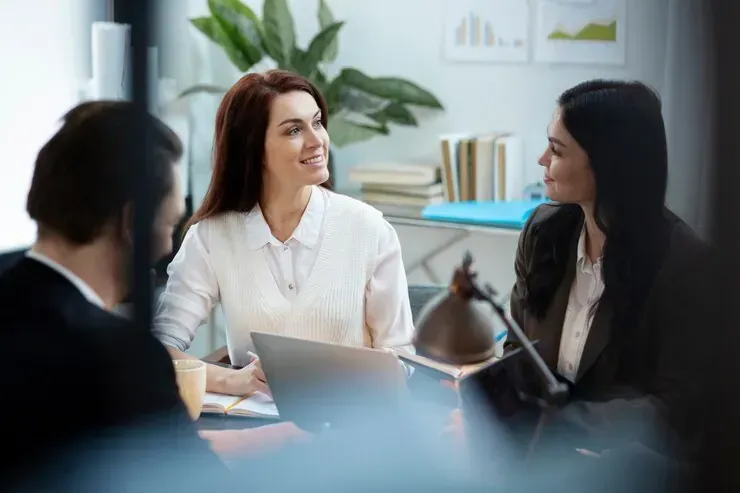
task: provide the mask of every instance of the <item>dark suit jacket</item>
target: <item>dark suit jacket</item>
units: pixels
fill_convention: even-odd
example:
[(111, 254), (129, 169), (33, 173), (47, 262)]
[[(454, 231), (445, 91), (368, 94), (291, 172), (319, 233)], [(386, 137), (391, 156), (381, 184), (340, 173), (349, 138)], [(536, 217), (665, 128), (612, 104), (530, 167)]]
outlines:
[[(186, 447), (207, 449), (206, 443), (200, 440), (179, 396), (171, 359), (162, 345), (147, 331), (138, 329), (125, 320), (88, 302), (74, 285), (54, 270), (32, 259), (24, 258), (0, 276), (0, 368), (4, 369), (0, 379), (2, 442), (8, 457), (2, 461), (2, 469), (17, 476), (33, 477), (40, 469), (85, 455), (115, 454), (122, 446), (140, 457), (151, 456), (156, 448), (165, 455)], [(0, 474), (6, 480), (10, 474)]]
[[(715, 329), (710, 321), (713, 314), (709, 249), (687, 225), (667, 210), (670, 235), (669, 247), (650, 294), (639, 317), (638, 326), (626, 344), (614, 345), (614, 332), (622, 329), (611, 326), (612, 305), (606, 292), (596, 311), (583, 353), (576, 382), (571, 388), (572, 404), (563, 411), (570, 422), (577, 422), (592, 435), (598, 436), (605, 449), (618, 442), (625, 444), (650, 434), (656, 434), (667, 440), (678, 437), (690, 441), (696, 439), (702, 419), (702, 368), (707, 362), (706, 334)], [(577, 243), (582, 224), (572, 231), (573, 239), (571, 253), (566, 272), (544, 318), (539, 320), (524, 308), (521, 297), (524, 280), (532, 264), (532, 248), (536, 239), (534, 232), (536, 224), (550, 220), (557, 205), (542, 205), (535, 211), (522, 232), (516, 259), (516, 280), (511, 299), (512, 314), (530, 340), (539, 340), (538, 350), (551, 369), (556, 370), (561, 336), (570, 289), (574, 279)]]

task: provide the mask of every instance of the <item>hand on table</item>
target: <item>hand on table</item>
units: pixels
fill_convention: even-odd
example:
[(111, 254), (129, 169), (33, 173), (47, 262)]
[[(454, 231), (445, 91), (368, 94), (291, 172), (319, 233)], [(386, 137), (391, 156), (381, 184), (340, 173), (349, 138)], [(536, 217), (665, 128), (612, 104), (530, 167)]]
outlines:
[(464, 425), (462, 415), (462, 411), (457, 408), (451, 411), (448, 417), (448, 420), (442, 431), (441, 436), (445, 438), (450, 438), (454, 446), (463, 449), (466, 443)]
[(459, 390), (459, 382), (455, 380), (449, 380), (443, 379), (440, 382), (443, 387), (458, 394), (458, 407), (452, 410), (449, 415), (447, 422), (442, 431), (441, 436), (451, 438), (455, 446), (464, 447), (465, 443), (464, 422), (463, 424), (462, 410), (460, 409)]
[(452, 391), (457, 392), (459, 391), (459, 382), (455, 380), (450, 380), (444, 379), (440, 381), (442, 387)]
[(250, 364), (241, 369), (232, 371), (226, 381), (226, 387), (229, 393), (234, 395), (243, 396), (249, 395), (257, 391), (259, 391), (271, 397), (271, 393), (267, 384), (266, 378), (260, 364), (259, 359), (254, 358)]

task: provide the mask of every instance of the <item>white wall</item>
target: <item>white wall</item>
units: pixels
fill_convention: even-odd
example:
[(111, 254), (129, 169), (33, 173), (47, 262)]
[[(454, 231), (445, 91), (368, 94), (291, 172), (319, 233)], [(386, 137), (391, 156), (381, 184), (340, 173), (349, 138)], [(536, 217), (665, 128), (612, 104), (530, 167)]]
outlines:
[[(439, 133), (504, 129), (519, 132), (525, 137), (528, 181), (541, 176), (535, 161), (544, 143), (545, 128), (560, 91), (589, 77), (637, 78), (651, 84), (668, 97), (665, 102), (672, 162), (669, 200), (684, 217), (698, 214), (695, 185), (707, 160), (699, 146), (692, 145), (693, 140), (704, 141), (707, 133), (693, 134), (690, 127), (704, 105), (691, 97), (703, 92), (696, 68), (701, 55), (693, 41), (700, 32), (683, 35), (685, 29), (696, 25), (698, 0), (628, 0), (627, 63), (625, 67), (553, 66), (538, 64), (453, 64), (443, 59), (441, 41), (443, 0), (376, 0), (370, 3), (359, 0), (328, 0), (337, 18), (347, 22), (340, 36), (339, 58), (329, 69), (332, 73), (346, 66), (354, 66), (372, 75), (395, 75), (409, 78), (432, 90), (448, 109), (443, 113), (419, 112), (420, 128), (395, 128), (390, 136), (338, 150), (337, 186), (346, 187), (346, 170), (354, 164), (371, 160), (437, 157)], [(25, 198), (36, 151), (54, 130), (59, 117), (76, 102), (78, 84), (90, 75), (89, 49), (91, 21), (105, 18), (105, 0), (3, 0), (0, 4), (0, 16), (6, 21), (0, 34), (0, 59), (3, 63), (3, 76), (0, 80), (0, 148), (3, 153), (0, 192), (0, 250), (29, 243), (34, 237), (33, 226), (25, 214)], [(207, 13), (206, 0), (159, 0), (160, 24), (159, 40), (164, 75), (176, 78), (182, 88), (194, 82), (231, 83), (239, 76), (219, 49), (188, 25), (187, 18)], [(509, 235), (475, 235), (431, 263), (436, 275), (445, 281), (464, 249), (472, 249), (482, 278), (505, 290), (513, 277), (512, 260), (516, 238)], [(218, 98), (200, 95), (191, 101), (196, 198), (202, 197), (209, 179), (212, 126)], [(454, 233), (398, 227), (407, 264)], [(316, 31), (316, 0), (289, 0), (296, 18), (299, 40), (305, 44)], [(411, 283), (429, 280), (420, 272), (410, 274)], [(247, 0), (248, 4), (261, 13), (261, 0)], [(706, 114), (697, 121), (706, 122)]]
[[(335, 180), (339, 188), (347, 188), (346, 172), (353, 165), (364, 161), (438, 158), (438, 135), (446, 132), (465, 131), (509, 130), (525, 136), (527, 181), (540, 179), (541, 171), (535, 162), (545, 144), (545, 129), (554, 108), (556, 98), (563, 90), (585, 79), (603, 77), (640, 79), (663, 93), (666, 81), (676, 74), (666, 71), (669, 0), (627, 0), (627, 64), (622, 67), (537, 64), (480, 64), (447, 62), (442, 55), (443, 10), (444, 0), (376, 0), (371, 4), (357, 0), (328, 0), (336, 18), (347, 22), (340, 35), (339, 56), (329, 69), (332, 74), (346, 66), (354, 66), (371, 75), (390, 75), (406, 77), (425, 86), (438, 96), (447, 109), (444, 113), (418, 112), (422, 124), (418, 128), (396, 127), (389, 136), (341, 149), (337, 153), (338, 167)], [(186, 18), (207, 13), (206, 0), (187, 0), (187, 7), (175, 0), (167, 0), (168, 29), (178, 35), (169, 40), (170, 68), (172, 74), (179, 74), (185, 85), (196, 81), (229, 84), (239, 76), (220, 50), (187, 24)], [(472, 249), (483, 278), (502, 288), (507, 287), (513, 276), (512, 265), (515, 237), (475, 235), (431, 263), (437, 276), (445, 280), (465, 249)], [(209, 178), (212, 128), (218, 97), (198, 95), (192, 102), (196, 199), (203, 196)], [(405, 260), (411, 263), (454, 233), (397, 227), (403, 243)], [(291, 0), (299, 42), (306, 44), (317, 30), (314, 0)], [(262, 0), (247, 0), (247, 4), (261, 14)], [(412, 282), (429, 281), (420, 271), (409, 276)], [(535, 0), (530, 0), (533, 21), (536, 13)]]
[(0, 182), (0, 251), (27, 245), (35, 238), (35, 228), (25, 212), (25, 201), (36, 155), (39, 149), (56, 129), (59, 118), (77, 102), (76, 97), (79, 80), (90, 73), (89, 50), (90, 37), (89, 24), (105, 15), (104, 2), (97, 0), (3, 0), (0, 4), (0, 17), (3, 21), (3, 27), (0, 31), (0, 59), (2, 63), (2, 75), (0, 81), (0, 144), (2, 175)]
[[(336, 154), (339, 165), (336, 180), (339, 187), (347, 186), (346, 172), (349, 167), (360, 162), (384, 159), (438, 158), (438, 134), (459, 131), (513, 130), (526, 137), (527, 180), (536, 180), (542, 175), (535, 162), (544, 144), (545, 129), (559, 93), (576, 82), (595, 77), (637, 78), (663, 90), (669, 0), (628, 0), (627, 39), (627, 64), (623, 67), (528, 64), (480, 64), (447, 62), (442, 55), (442, 21), (444, 0), (377, 0), (370, 5), (358, 0), (328, 0), (336, 17), (347, 22), (340, 35), (339, 57), (330, 67), (331, 74), (346, 66), (354, 66), (372, 75), (394, 75), (406, 77), (427, 87), (440, 98), (446, 108), (445, 113), (417, 112), (423, 122), (419, 128), (396, 127), (391, 135), (342, 149)], [(189, 48), (190, 80), (229, 83), (238, 76), (220, 50), (191, 28), (179, 34), (188, 34)], [(201, 160), (206, 160), (210, 151), (211, 122), (216, 98), (201, 95), (195, 103)], [(292, 0), (294, 14), (300, 5), (302, 14), (295, 16), (299, 40), (306, 44), (317, 30), (314, 0)], [(207, 14), (206, 0), (187, 0), (188, 8), (173, 8), (171, 25), (178, 23), (175, 16)], [(244, 2), (261, 13), (261, 0)], [(177, 43), (181, 57), (183, 44)]]

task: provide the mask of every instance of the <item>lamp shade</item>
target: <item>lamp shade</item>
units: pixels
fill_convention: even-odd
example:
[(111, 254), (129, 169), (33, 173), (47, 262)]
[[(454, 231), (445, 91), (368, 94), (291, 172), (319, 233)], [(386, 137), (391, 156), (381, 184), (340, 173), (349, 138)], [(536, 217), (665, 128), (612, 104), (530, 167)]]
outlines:
[(417, 353), (440, 362), (456, 365), (472, 364), (484, 361), (495, 355), (495, 336), (491, 311), (487, 303), (473, 298), (473, 279), (475, 275), (470, 270), (471, 259), (467, 254), (462, 266), (456, 269), (449, 289), (433, 298), (420, 313), (414, 340)]

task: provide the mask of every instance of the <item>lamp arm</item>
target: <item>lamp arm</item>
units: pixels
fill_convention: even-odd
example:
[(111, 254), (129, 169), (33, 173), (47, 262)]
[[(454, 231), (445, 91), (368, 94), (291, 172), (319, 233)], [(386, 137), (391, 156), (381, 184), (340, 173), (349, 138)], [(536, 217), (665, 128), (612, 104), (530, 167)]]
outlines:
[(484, 290), (475, 281), (477, 274), (471, 270), (473, 260), (470, 252), (466, 252), (461, 266), (455, 269), (450, 287), (452, 293), (464, 300), (474, 299), (486, 302), (492, 306), (495, 312), (504, 323), (510, 333), (514, 334), (522, 345), (525, 352), (534, 365), (545, 386), (545, 399), (551, 404), (561, 404), (566, 400), (568, 393), (568, 386), (558, 380), (549, 368), (516, 322), (506, 315), (505, 310), (502, 305), (495, 300), (496, 292), (490, 285), (486, 285)]
[(547, 400), (552, 403), (561, 403), (567, 398), (568, 392), (568, 388), (566, 384), (558, 380), (546, 364), (529, 339), (524, 333), (516, 321), (507, 316), (504, 307), (493, 298), (493, 289), (487, 285), (488, 294), (479, 288), (474, 287), (474, 297), (491, 305), (494, 311), (503, 322), (509, 333), (514, 335), (521, 344), (523, 349), (528, 355), (530, 359), (534, 364), (546, 387), (547, 396)]

